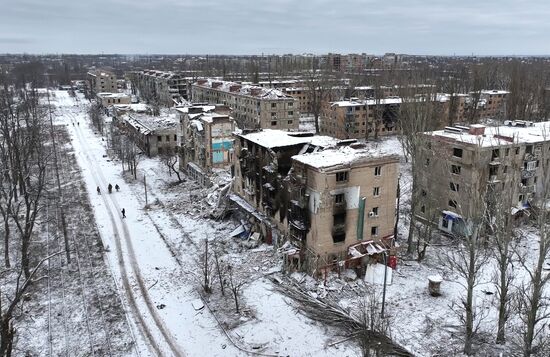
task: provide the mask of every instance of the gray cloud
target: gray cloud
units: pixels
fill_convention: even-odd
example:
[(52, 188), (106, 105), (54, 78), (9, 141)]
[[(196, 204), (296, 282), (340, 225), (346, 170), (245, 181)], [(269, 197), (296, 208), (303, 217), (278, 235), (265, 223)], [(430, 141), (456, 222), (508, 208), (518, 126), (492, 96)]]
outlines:
[(550, 4), (545, 0), (464, 0), (460, 1), (442, 0), (342, 0), (338, 2), (326, 0), (97, 0), (84, 1), (64, 0), (20, 0), (14, 1), (0, 0), (0, 35), (0, 52), (21, 52), (44, 53), (60, 52), (83, 53), (229, 53), (239, 54), (323, 52), (362, 52), (373, 53), (396, 52), (424, 54), (550, 54), (550, 42), (547, 37), (550, 32)]

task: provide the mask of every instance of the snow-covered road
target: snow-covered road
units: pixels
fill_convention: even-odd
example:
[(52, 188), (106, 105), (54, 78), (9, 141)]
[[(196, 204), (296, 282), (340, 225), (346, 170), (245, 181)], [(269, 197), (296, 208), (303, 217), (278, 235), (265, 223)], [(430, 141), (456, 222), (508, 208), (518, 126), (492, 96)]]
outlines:
[[(87, 124), (85, 109), (65, 92), (56, 92), (58, 121), (69, 124), (69, 131), (80, 167), (81, 167), (100, 232), (105, 245), (111, 248), (106, 257), (116, 278), (133, 330), (137, 345), (136, 354), (141, 355), (183, 355), (228, 356), (239, 355), (239, 351), (233, 347), (218, 326), (212, 315), (204, 309), (197, 313), (190, 303), (199, 297), (192, 284), (184, 284), (188, 279), (184, 277), (185, 272), (173, 256), (154, 225), (149, 215), (144, 212), (139, 199), (124, 184), (120, 172), (120, 166), (116, 165), (105, 157), (105, 150), (102, 143)], [(106, 193), (108, 183), (121, 185), (121, 192)], [(121, 213), (123, 207), (126, 211), (127, 218), (123, 219)], [(102, 194), (96, 194), (96, 185), (101, 188)]]

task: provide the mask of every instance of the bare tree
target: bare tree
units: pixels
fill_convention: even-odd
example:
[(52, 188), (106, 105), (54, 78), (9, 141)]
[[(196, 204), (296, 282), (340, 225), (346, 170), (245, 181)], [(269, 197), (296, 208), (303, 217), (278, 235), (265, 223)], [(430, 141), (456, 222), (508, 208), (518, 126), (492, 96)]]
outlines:
[(240, 306), (239, 304), (240, 300), (240, 296), (241, 290), (245, 283), (245, 280), (238, 276), (236, 274), (232, 266), (228, 264), (227, 269), (229, 277), (229, 285), (235, 305), (236, 311), (238, 313), (240, 313)]
[(223, 266), (223, 262), (220, 261), (219, 252), (219, 247), (215, 247), (217, 248), (214, 251), (214, 256), (216, 269), (220, 286), (220, 288), (222, 296), (225, 296), (225, 287), (224, 289), (225, 283), (225, 267)]
[(206, 293), (212, 293), (212, 277), (214, 265), (212, 264), (211, 253), (209, 250), (209, 243), (207, 239), (204, 239), (198, 258), (197, 263), (200, 271), (200, 275), (201, 285), (203, 289)]
[[(521, 324), (519, 331), (522, 342), (522, 351), (524, 357), (547, 355), (550, 348), (548, 337), (548, 322), (550, 318), (550, 295), (548, 291), (550, 284), (550, 274), (545, 271), (546, 260), (550, 258), (550, 239), (549, 224), (550, 216), (547, 205), (550, 201), (550, 167), (548, 163), (548, 154), (549, 147), (546, 143), (541, 150), (539, 160), (542, 172), (538, 188), (539, 192), (537, 200), (533, 202), (535, 207), (532, 211), (533, 218), (538, 235), (537, 249), (534, 261), (521, 254), (517, 254), (518, 260), (527, 273), (527, 279), (521, 283), (517, 293), (516, 303)], [(548, 126), (542, 130), (543, 138), (548, 138)]]
[[(13, 202), (9, 207), (9, 213), (12, 221), (16, 227), (21, 239), (21, 263), (27, 279), (30, 273), (30, 264), (29, 249), (46, 182), (46, 169), (50, 158), (45, 148), (43, 139), (48, 136), (45, 130), (45, 114), (43, 108), (38, 107), (38, 99), (35, 92), (23, 90), (17, 93), (9, 91), (6, 95), (18, 99), (14, 101), (2, 101), (2, 113), (0, 117), (2, 121), (2, 139), (6, 140), (3, 158), (9, 166), (5, 167), (3, 184), (8, 184), (1, 191), (12, 190), (13, 196)], [(9, 242), (5, 242), (6, 248)]]
[[(516, 188), (520, 186), (517, 175), (508, 175), (510, 179), (506, 182), (507, 188), (496, 184), (489, 184), (487, 191), (487, 214), (485, 218), (485, 224), (491, 237), (491, 251), (495, 259), (495, 271), (493, 277), (496, 289), (498, 301), (498, 315), (496, 343), (504, 344), (506, 340), (506, 326), (510, 315), (513, 295), (511, 289), (514, 278), (513, 266), (514, 254), (517, 245), (515, 238), (513, 217), (509, 211), (516, 205)], [(511, 155), (511, 147), (500, 149), (493, 149), (493, 155), (509, 173), (521, 173), (521, 168), (515, 154)]]
[(93, 101), (88, 110), (88, 114), (90, 118), (90, 120), (92, 124), (99, 132), (103, 133), (104, 125), (103, 108), (99, 102), (97, 101)]
[(168, 147), (167, 146), (159, 156), (161, 161), (168, 169), (169, 176), (172, 176), (172, 173), (174, 173), (180, 183), (183, 181), (181, 176), (181, 172), (175, 167), (178, 163), (178, 156), (175, 151)]
[(43, 263), (63, 252), (57, 252), (46, 257), (39, 261), (37, 265), (30, 271), (28, 277), (21, 282), (23, 272), (22, 268), (18, 273), (15, 282), (15, 287), (13, 291), (9, 291), (9, 296), (6, 304), (3, 303), (2, 296), (6, 296), (8, 292), (2, 287), (2, 291), (0, 291), (0, 310), (1, 314), (0, 319), (0, 356), (11, 356), (13, 344), (13, 340), (15, 336), (15, 329), (13, 325), (13, 317), (15, 310), (19, 305), (29, 286), (35, 281), (40, 279), (34, 279), (34, 277)]
[(305, 76), (305, 86), (307, 91), (308, 111), (314, 116), (315, 128), (316, 133), (319, 134), (320, 130), (320, 125), (319, 121), (323, 108), (332, 97), (335, 85), (335, 81), (331, 79), (329, 72), (319, 69), (313, 69)]
[(410, 203), (411, 205), (411, 213), (409, 223), (408, 244), (407, 253), (411, 255), (414, 251), (414, 235), (417, 223), (416, 213), (418, 212), (418, 202), (420, 202), (422, 194), (419, 183), (420, 173), (425, 169), (425, 165), (433, 154), (429, 147), (429, 143), (425, 135), (419, 135), (419, 133), (426, 132), (435, 129), (437, 125), (437, 112), (434, 107), (433, 100), (435, 93), (420, 97), (411, 96), (409, 93), (403, 91), (398, 124), (399, 132), (399, 139), (406, 157), (411, 164), (412, 183)]

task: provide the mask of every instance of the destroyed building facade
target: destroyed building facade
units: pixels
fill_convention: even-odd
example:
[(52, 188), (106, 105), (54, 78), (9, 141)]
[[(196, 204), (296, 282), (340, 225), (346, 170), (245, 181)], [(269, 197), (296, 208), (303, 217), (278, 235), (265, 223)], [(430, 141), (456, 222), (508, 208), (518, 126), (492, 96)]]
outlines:
[(272, 130), (266, 130), (257, 132), (238, 134), (235, 141), (235, 150), (233, 191), (243, 200), (266, 219), (262, 233), (267, 237), (271, 236), (270, 230), (277, 228), (299, 252), (298, 259), (308, 269), (335, 264), (335, 261), (345, 261), (349, 254), (349, 247), (361, 241), (382, 241), (393, 237), (395, 219), (398, 170), (399, 160), (397, 156), (382, 153), (353, 141), (341, 141), (331, 137), (300, 133), (290, 133)]
[(185, 172), (202, 184), (208, 186), (208, 177), (213, 168), (230, 170), (233, 158), (233, 132), (235, 127), (230, 108), (224, 105), (193, 104), (175, 109), (179, 115), (178, 137), (179, 141), (179, 169)]
[(197, 82), (192, 84), (192, 100), (195, 102), (205, 102), (215, 104), (223, 104), (231, 107), (233, 111), (233, 116), (239, 128), (255, 129), (264, 128), (287, 130), (297, 130), (299, 126), (299, 118), (300, 116), (298, 104), (294, 98), (284, 93), (280, 90), (272, 88), (264, 88), (257, 86), (241, 84), (233, 82), (222, 81), (210, 79), (199, 79)]
[(98, 93), (103, 93), (107, 92), (112, 93), (118, 93), (117, 77), (112, 71), (104, 70), (92, 70), (87, 73), (87, 77), (92, 95), (96, 95)]
[(130, 71), (128, 75), (133, 85), (132, 89), (134, 94), (139, 94), (140, 97), (151, 103), (157, 102), (162, 105), (166, 106), (170, 106), (188, 99), (188, 88), (190, 80), (182, 73), (167, 71), (162, 71), (150, 69), (132, 72)]

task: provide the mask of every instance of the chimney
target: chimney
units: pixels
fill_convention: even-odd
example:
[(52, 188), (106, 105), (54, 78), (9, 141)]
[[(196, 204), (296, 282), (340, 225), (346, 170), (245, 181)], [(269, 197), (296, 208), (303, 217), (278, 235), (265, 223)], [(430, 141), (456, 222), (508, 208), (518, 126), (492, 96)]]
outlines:
[(242, 87), (241, 85), (237, 84), (233, 85), (232, 84), (229, 88), (230, 92), (238, 92)]
[(223, 83), (221, 82), (212, 82), (211, 86), (212, 88), (216, 88), (220, 87)]
[(251, 87), (250, 90), (250, 95), (252, 96), (256, 96), (260, 94), (262, 90), (262, 88), (260, 87)]
[(474, 125), (470, 125), (468, 133), (471, 135), (484, 135), (485, 133), (485, 126), (480, 124), (472, 124)]
[(197, 82), (198, 85), (203, 85), (208, 82), (207, 81), (206, 79), (198, 79)]

